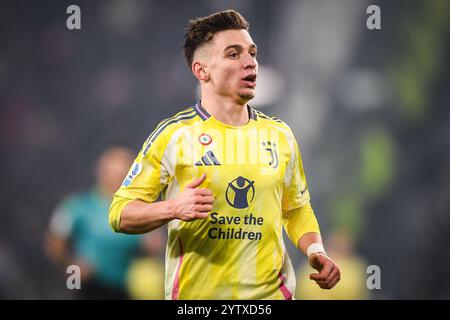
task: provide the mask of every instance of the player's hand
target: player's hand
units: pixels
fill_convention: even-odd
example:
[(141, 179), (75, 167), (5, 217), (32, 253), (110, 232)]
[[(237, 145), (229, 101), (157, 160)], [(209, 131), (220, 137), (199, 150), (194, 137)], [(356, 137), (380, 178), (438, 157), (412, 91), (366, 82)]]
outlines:
[(325, 289), (330, 289), (334, 287), (340, 280), (340, 270), (337, 264), (330, 258), (324, 254), (318, 253), (314, 253), (310, 255), (308, 260), (311, 267), (319, 272), (310, 274), (310, 279), (315, 281), (320, 288)]
[(212, 211), (214, 199), (212, 190), (204, 188), (196, 188), (201, 185), (206, 178), (206, 174), (202, 174), (200, 178), (195, 179), (187, 184), (186, 188), (181, 193), (177, 199), (175, 199), (174, 204), (175, 218), (185, 221), (191, 221), (197, 219), (204, 219), (208, 217), (210, 211)]

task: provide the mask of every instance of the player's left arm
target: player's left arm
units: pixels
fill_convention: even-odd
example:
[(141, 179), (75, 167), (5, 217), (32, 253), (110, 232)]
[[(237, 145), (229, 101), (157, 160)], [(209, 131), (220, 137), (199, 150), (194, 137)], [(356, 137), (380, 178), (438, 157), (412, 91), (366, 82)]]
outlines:
[(310, 279), (315, 281), (323, 289), (332, 289), (340, 280), (340, 270), (338, 265), (326, 253), (323, 247), (323, 244), (318, 223), (311, 206), (308, 202), (307, 204), (299, 208), (284, 213), (283, 223), (286, 233), (294, 244), (308, 257), (308, 261), (312, 268), (319, 272), (310, 274)]
[(298, 248), (304, 253), (308, 256), (308, 261), (311, 267), (318, 271), (310, 274), (310, 279), (315, 281), (322, 289), (331, 289), (339, 282), (341, 277), (340, 270), (339, 266), (326, 254), (324, 250), (322, 251), (313, 252), (308, 255), (307, 250), (312, 246), (317, 246), (314, 244), (319, 244), (323, 249), (322, 239), (320, 234), (311, 232), (306, 234), (302, 236), (298, 242)]
[(284, 181), (282, 201), (282, 208), (283, 224), (286, 232), (291, 240), (308, 258), (309, 265), (319, 272), (310, 274), (310, 279), (315, 281), (323, 289), (331, 289), (340, 281), (340, 270), (338, 266), (331, 258), (326, 255), (323, 245), (319, 226), (316, 217), (310, 204), (310, 195), (308, 189), (299, 147), (291, 131), (286, 135), (286, 139), (291, 139), (291, 158), (287, 166)]

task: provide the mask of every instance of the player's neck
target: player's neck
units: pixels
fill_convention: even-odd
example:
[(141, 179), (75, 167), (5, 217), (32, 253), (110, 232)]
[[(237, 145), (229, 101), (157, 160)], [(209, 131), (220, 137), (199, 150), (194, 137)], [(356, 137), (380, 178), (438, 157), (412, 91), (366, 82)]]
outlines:
[(233, 101), (222, 98), (224, 97), (219, 97), (213, 98), (202, 94), (201, 104), (204, 109), (213, 117), (217, 120), (225, 124), (235, 126), (241, 126), (245, 125), (249, 122), (249, 118), (248, 111), (246, 103), (242, 104), (237, 103)]

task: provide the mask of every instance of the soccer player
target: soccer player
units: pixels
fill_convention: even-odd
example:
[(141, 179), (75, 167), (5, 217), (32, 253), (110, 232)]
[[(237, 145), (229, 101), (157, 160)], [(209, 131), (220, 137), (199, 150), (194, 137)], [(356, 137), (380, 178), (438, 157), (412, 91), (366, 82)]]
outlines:
[[(298, 145), (289, 127), (279, 119), (265, 115), (246, 104), (255, 96), (258, 70), (257, 49), (248, 31), (250, 25), (237, 11), (227, 10), (190, 21), (185, 34), (184, 52), (188, 65), (201, 85), (201, 100), (196, 104), (161, 122), (147, 139), (122, 185), (116, 193), (110, 208), (110, 224), (115, 231), (133, 234), (148, 232), (164, 225), (168, 228), (165, 287), (166, 299), (292, 299), (296, 283), (293, 268), (282, 238), (283, 226), (291, 240), (304, 253), (308, 255), (310, 265), (319, 272), (309, 275), (321, 288), (330, 289), (340, 280), (339, 267), (327, 256), (323, 247), (318, 224), (312, 209)], [(163, 201), (155, 201), (161, 192)]]

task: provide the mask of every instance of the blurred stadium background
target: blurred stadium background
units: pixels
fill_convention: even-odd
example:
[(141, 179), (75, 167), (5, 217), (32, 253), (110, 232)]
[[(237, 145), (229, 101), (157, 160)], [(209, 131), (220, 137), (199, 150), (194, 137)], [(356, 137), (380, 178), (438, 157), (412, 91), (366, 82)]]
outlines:
[[(185, 64), (181, 49), (184, 27), (189, 19), (227, 8), (239, 10), (251, 22), (251, 34), (258, 46), (261, 71), (256, 100), (251, 105), (286, 121), (292, 128), (299, 142), (312, 197), (312, 204), (321, 225), (326, 245), (343, 267), (343, 281), (340, 289), (324, 295), (313, 290), (305, 290), (304, 258), (289, 245), (300, 283), (296, 298), (369, 298), (373, 299), (450, 298), (450, 254), (447, 247), (450, 242), (450, 104), (449, 42), (450, 0), (415, 1), (293, 0), (142, 1), (21, 1), (3, 0), (0, 4), (0, 128), (1, 132), (0, 299), (69, 299), (65, 272), (47, 259), (43, 243), (52, 211), (64, 195), (89, 187), (93, 182), (92, 169), (100, 140), (119, 135), (137, 151), (159, 120), (196, 101), (196, 82)], [(81, 7), (81, 31), (69, 31), (66, 27), (66, 7), (75, 3)], [(369, 264), (381, 267), (381, 289), (368, 291), (365, 286)], [(368, 30), (366, 9), (371, 3), (381, 7), (381, 30)], [(162, 264), (163, 256), (151, 257)]]

